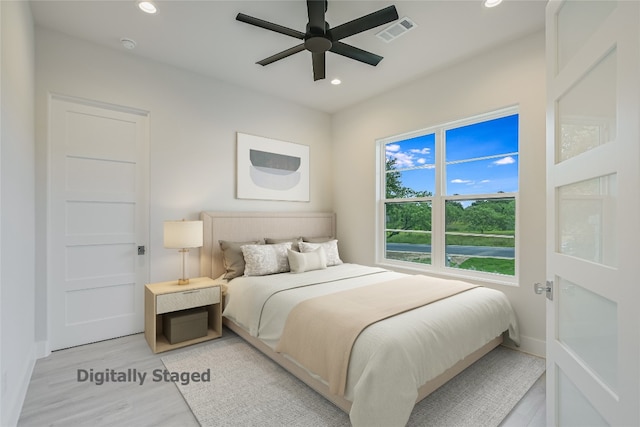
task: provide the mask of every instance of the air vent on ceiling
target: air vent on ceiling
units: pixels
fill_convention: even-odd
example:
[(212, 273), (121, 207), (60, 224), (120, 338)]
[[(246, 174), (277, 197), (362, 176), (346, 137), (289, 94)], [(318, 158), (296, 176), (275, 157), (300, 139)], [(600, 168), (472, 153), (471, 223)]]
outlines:
[(410, 18), (404, 17), (399, 20), (393, 24), (381, 31), (376, 34), (376, 36), (388, 43), (404, 34), (417, 26)]

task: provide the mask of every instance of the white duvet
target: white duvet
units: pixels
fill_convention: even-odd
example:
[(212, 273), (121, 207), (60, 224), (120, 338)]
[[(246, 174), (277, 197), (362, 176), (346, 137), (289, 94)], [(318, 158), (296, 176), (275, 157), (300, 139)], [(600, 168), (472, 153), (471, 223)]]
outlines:
[[(502, 292), (483, 287), (479, 287), (373, 324), (365, 329), (356, 340), (351, 355), (345, 398), (353, 403), (349, 417), (353, 426), (404, 426), (408, 420), (418, 395), (418, 388), (506, 330), (513, 341), (520, 342), (515, 315), (507, 298)], [(297, 274), (287, 273), (257, 277), (239, 277), (228, 282), (227, 303), (223, 315), (248, 331), (274, 349), (282, 332), (288, 313), (298, 303), (306, 299), (334, 292), (400, 278), (403, 274), (382, 269), (352, 264), (344, 264), (326, 269)]]

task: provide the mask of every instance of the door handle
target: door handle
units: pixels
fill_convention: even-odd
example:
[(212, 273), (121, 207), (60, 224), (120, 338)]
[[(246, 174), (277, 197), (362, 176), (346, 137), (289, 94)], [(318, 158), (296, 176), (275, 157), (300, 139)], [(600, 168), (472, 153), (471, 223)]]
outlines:
[(535, 283), (534, 286), (534, 291), (537, 295), (538, 294), (546, 293), (546, 297), (550, 300), (553, 300), (553, 281), (546, 281), (546, 285), (544, 285), (539, 283)]

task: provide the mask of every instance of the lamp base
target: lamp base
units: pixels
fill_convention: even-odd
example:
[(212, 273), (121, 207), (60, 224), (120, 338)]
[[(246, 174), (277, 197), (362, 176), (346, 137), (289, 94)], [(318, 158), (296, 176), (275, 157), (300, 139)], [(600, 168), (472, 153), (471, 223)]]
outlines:
[(187, 279), (178, 279), (178, 285), (185, 285), (189, 284), (189, 278), (185, 278)]

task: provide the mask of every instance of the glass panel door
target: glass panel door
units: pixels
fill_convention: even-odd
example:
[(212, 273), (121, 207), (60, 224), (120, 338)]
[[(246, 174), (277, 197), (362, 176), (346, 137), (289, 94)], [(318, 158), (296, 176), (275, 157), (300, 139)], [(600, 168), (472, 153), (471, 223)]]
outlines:
[(640, 320), (640, 288), (638, 284), (640, 269), (636, 246), (640, 238), (640, 106), (640, 2), (590, 1), (551, 1), (547, 5), (546, 29), (547, 33), (547, 280), (554, 283), (553, 297), (547, 300), (547, 426), (576, 426), (640, 425), (640, 335), (637, 330)]

